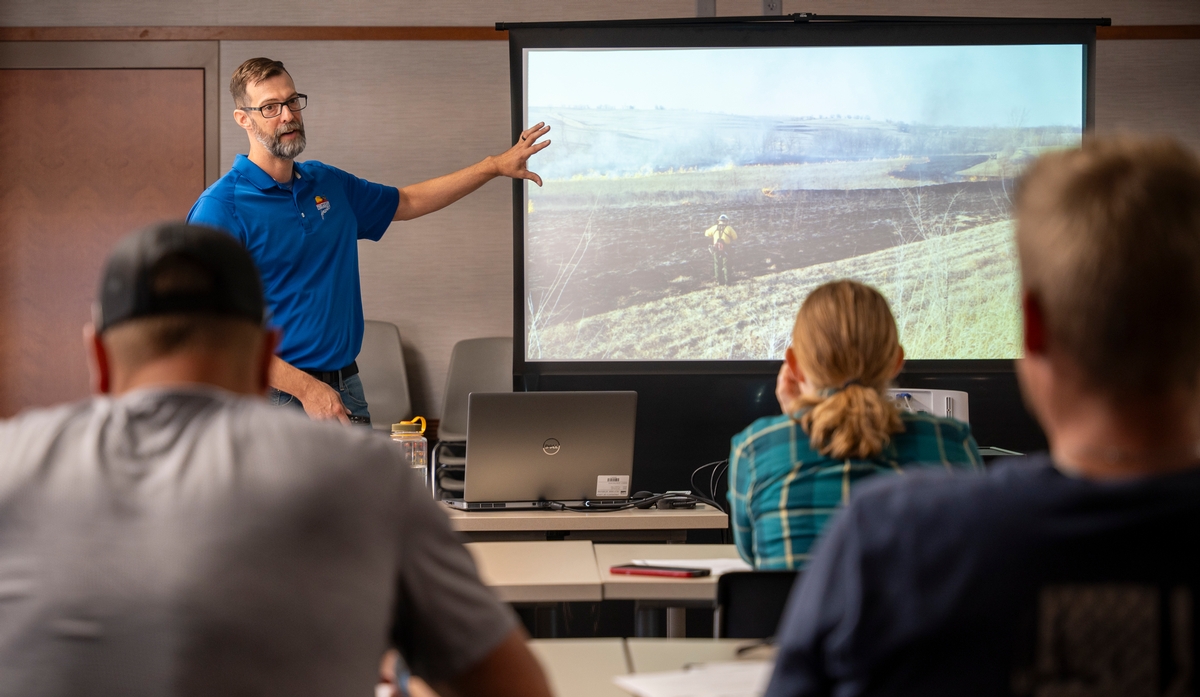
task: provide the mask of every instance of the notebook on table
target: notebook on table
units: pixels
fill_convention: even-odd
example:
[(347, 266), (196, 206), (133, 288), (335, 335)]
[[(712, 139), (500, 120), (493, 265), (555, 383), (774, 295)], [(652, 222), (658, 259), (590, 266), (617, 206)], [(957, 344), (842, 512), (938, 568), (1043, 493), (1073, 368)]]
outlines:
[(468, 403), (467, 440), (464, 498), (448, 500), (446, 504), (461, 510), (514, 510), (547, 508), (550, 501), (574, 506), (623, 502), (629, 499), (633, 457), (637, 394), (632, 391), (606, 392), (547, 392), (471, 393)]

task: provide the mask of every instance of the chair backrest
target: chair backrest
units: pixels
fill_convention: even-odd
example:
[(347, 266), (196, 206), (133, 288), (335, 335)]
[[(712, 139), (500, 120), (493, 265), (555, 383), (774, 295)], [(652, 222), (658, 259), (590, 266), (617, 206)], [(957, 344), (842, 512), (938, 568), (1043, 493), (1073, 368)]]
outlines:
[(775, 635), (789, 596), (800, 572), (794, 571), (769, 571), (730, 572), (719, 576), (717, 587), (717, 604), (720, 611), (718, 631), (720, 637), (735, 638), (767, 638)]
[(466, 440), (468, 395), (472, 392), (511, 392), (513, 383), (513, 339), (509, 337), (491, 337), (461, 340), (453, 346), (444, 396), (443, 409), (438, 428), (438, 437), (440, 441), (461, 442)]
[(362, 348), (356, 360), (371, 416), (372, 428), (390, 431), (392, 424), (411, 417), (412, 407), (399, 329), (395, 325), (387, 322), (366, 320)]

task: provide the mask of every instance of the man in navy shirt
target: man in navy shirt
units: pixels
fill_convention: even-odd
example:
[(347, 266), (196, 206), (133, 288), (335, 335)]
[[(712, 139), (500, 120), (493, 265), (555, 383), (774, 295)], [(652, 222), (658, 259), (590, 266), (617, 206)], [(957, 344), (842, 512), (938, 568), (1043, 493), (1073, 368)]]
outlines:
[(1016, 208), (1025, 356), (1017, 365), (1024, 397), (1048, 435), (1049, 455), (1000, 463), (983, 475), (910, 474), (865, 485), (832, 527), (793, 593), (778, 633), (781, 648), (767, 695), (1196, 695), (1200, 616), (1200, 267), (1200, 160), (1172, 141), (1090, 140), (1079, 150), (1046, 155), (1034, 164), (1019, 188)]
[(540, 177), (526, 168), (528, 158), (551, 142), (536, 142), (550, 128), (540, 123), (524, 132), (512, 149), (457, 172), (400, 189), (369, 182), (317, 161), (294, 162), (306, 146), (302, 115), (308, 96), (298, 93), (282, 62), (257, 57), (243, 63), (232, 76), (230, 87), (236, 106), (233, 117), (249, 136), (250, 154), (238, 155), (230, 171), (202, 194), (189, 213), (188, 222), (206, 224), (231, 232), (250, 251), (261, 272), (273, 323), (283, 329), (281, 342), (269, 375), (269, 397), (274, 404), (296, 403), (314, 418), (348, 420), (348, 415), (370, 416), (354, 361), (361, 347), (364, 325), (358, 266), (357, 239), (379, 240), (393, 220), (409, 220), (443, 208), (470, 193), (497, 176), (527, 179), (541, 185)]

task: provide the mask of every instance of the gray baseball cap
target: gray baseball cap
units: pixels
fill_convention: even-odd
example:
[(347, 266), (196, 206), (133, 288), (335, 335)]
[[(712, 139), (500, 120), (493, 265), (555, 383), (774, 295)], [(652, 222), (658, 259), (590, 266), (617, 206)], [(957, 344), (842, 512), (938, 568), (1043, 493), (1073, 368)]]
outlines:
[(169, 221), (151, 226), (125, 237), (110, 254), (101, 277), (94, 319), (97, 332), (102, 332), (119, 323), (130, 319), (177, 313), (202, 313), (241, 318), (262, 325), (266, 314), (260, 275), (248, 251), (232, 236), (214, 228)]

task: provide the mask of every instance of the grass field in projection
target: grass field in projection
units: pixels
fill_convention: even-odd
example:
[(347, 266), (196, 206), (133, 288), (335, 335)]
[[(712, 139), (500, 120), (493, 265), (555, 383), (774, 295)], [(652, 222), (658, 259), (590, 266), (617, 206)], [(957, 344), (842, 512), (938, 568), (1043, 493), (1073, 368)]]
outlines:
[(546, 348), (545, 358), (561, 357), (588, 360), (642, 359), (648, 355), (670, 360), (707, 360), (780, 358), (788, 345), (794, 316), (802, 300), (817, 285), (840, 278), (854, 278), (882, 290), (896, 312), (902, 342), (910, 359), (936, 359), (970, 355), (980, 358), (1009, 358), (1020, 355), (1017, 268), (1010, 222), (1000, 221), (843, 259), (742, 280), (731, 286), (715, 286), (553, 325), (530, 337), (532, 343)]
[[(1015, 259), (1011, 237), (1011, 198), (1016, 177), (1042, 152), (1077, 144), (1079, 134), (1070, 128), (948, 127), (843, 118), (772, 120), (683, 112), (645, 112), (576, 109), (551, 112), (563, 149), (547, 157), (545, 187), (529, 190), (526, 214), (525, 266), (527, 357), (536, 360), (748, 360), (781, 358), (798, 304), (818, 283), (848, 276), (878, 287), (892, 303), (910, 359), (1013, 358), (1020, 355)], [(738, 234), (728, 251), (728, 285), (718, 285), (708, 230), (722, 215)], [(669, 164), (681, 160), (703, 163), (679, 167)]]

